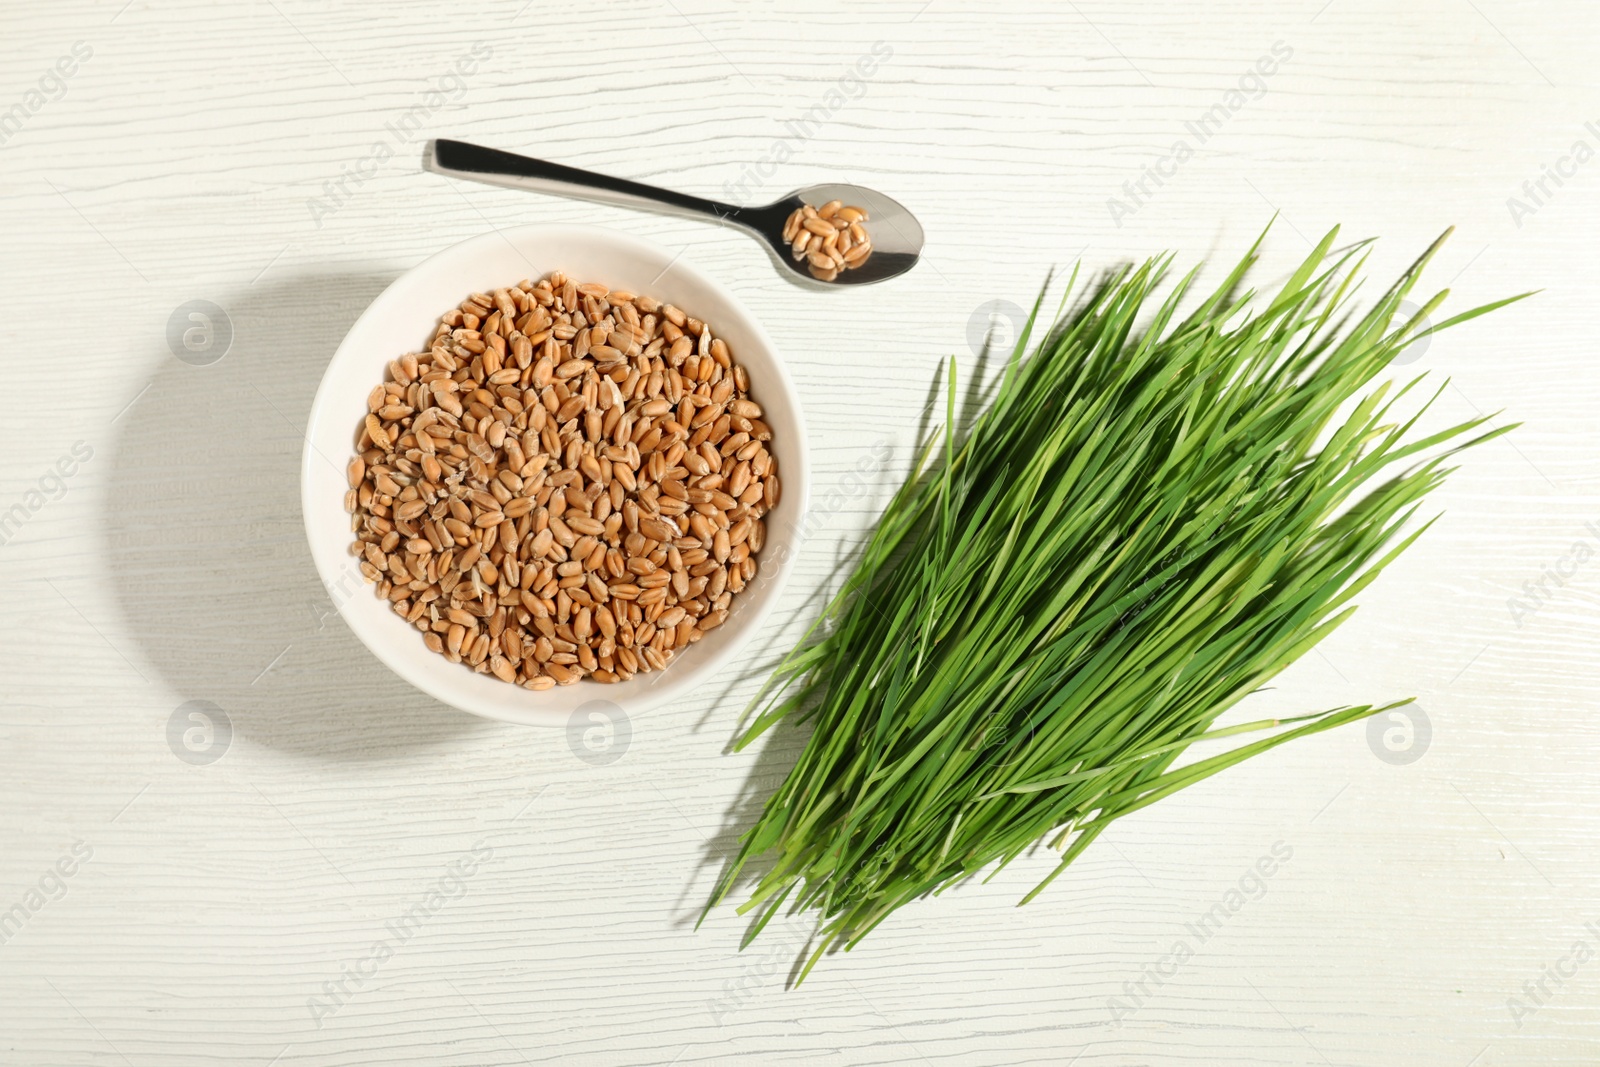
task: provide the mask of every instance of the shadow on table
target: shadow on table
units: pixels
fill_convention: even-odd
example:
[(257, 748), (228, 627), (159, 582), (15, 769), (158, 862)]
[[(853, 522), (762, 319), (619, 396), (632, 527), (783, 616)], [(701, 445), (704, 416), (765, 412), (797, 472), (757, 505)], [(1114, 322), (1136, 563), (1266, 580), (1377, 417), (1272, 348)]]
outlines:
[(389, 672), (351, 635), (322, 587), (306, 544), (299, 502), (299, 467), (308, 413), (325, 366), (349, 327), (392, 276), (324, 273), (253, 285), (218, 307), (182, 306), (163, 345), (163, 362), (143, 393), (116, 419), (105, 518), (112, 583), (132, 636), (183, 700), (208, 700), (226, 711), (236, 734), (268, 747), (337, 760), (381, 759), (408, 749), (436, 745), (464, 732), (492, 729), (414, 689)]

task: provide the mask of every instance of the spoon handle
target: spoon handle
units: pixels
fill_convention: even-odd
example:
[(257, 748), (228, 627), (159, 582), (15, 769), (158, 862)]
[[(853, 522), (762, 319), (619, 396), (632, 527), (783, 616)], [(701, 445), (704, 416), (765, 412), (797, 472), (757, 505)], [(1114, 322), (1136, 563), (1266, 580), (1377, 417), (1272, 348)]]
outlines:
[(663, 207), (748, 225), (738, 207), (640, 183), (463, 142), (442, 139), (430, 141), (424, 155), (425, 168), (437, 173), (508, 187), (635, 208), (656, 209)]

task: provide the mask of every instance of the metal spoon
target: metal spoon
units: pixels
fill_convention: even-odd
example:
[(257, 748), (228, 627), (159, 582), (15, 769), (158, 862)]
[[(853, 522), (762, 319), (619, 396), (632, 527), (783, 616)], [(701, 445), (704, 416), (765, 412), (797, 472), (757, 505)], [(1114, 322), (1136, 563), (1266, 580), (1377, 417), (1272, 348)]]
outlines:
[[(848, 184), (820, 184), (800, 189), (767, 206), (740, 207), (463, 142), (442, 139), (428, 142), (423, 165), (436, 173), (508, 187), (645, 209), (670, 209), (678, 213), (705, 215), (738, 225), (759, 237), (783, 268), (812, 285), (856, 285), (873, 283), (903, 274), (917, 264), (924, 242), (923, 230), (913, 215), (898, 202), (874, 190)], [(781, 233), (790, 214), (805, 203), (820, 206), (834, 199), (866, 210), (873, 251), (858, 268), (841, 271), (831, 284), (812, 278), (805, 260), (796, 260)]]

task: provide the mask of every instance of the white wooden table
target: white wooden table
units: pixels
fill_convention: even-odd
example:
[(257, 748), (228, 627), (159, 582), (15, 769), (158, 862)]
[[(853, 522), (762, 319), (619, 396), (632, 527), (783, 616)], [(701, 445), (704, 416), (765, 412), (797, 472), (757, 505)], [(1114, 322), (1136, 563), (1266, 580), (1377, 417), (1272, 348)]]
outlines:
[[(1596, 667), (1600, 524), (1595, 325), (1600, 129), (1592, 7), (1499, 0), (1038, 4), (956, 1), (753, 6), (663, 3), (324, 6), (298, 0), (224, 6), (189, 0), (79, 0), (0, 13), (0, 307), (6, 327), (0, 566), (5, 602), (0, 774), (0, 1063), (49, 1065), (666, 1063), (1574, 1065), (1600, 1061), (1600, 671)], [(479, 722), (408, 689), (353, 640), (312, 572), (296, 501), (302, 427), (325, 360), (356, 315), (397, 273), (451, 242), (513, 221), (587, 221), (647, 236), (722, 278), (761, 316), (790, 360), (805, 400), (823, 519), (763, 646), (781, 647), (839, 552), (860, 538), (906, 462), (939, 360), (954, 352), (968, 370), (987, 301), (1029, 302), (1050, 268), (1178, 250), (1182, 261), (1237, 255), (1277, 211), (1262, 279), (1279, 273), (1330, 225), (1378, 237), (1371, 288), (1385, 283), (1448, 224), (1459, 228), (1430, 275), (1466, 303), (1540, 287), (1539, 297), (1435, 339), (1414, 366), (1451, 375), (1441, 412), (1503, 411), (1521, 430), (1470, 455), (1436, 501), (1446, 516), (1364, 599), (1360, 614), (1256, 703), (1288, 712), (1416, 694), (1432, 727), (1401, 763), (1383, 761), (1359, 726), (1282, 749), (1118, 824), (1036, 903), (1013, 909), (1049, 857), (904, 912), (792, 992), (783, 983), (806, 924), (777, 927), (743, 955), (731, 906), (692, 928), (723, 854), (798, 749), (786, 731), (758, 754), (722, 754), (753, 680), (733, 673), (692, 700), (637, 719), (611, 763), (578, 760), (563, 734)], [(930, 237), (924, 265), (886, 287), (818, 296), (779, 279), (754, 241), (715, 227), (450, 182), (417, 169), (423, 139), (457, 136), (704, 194), (759, 198), (839, 175), (885, 190), (917, 211)], [(223, 709), (233, 733), (209, 765), (178, 759), (167, 728), (192, 700)], [(198, 300), (218, 307), (211, 358), (177, 359), (167, 332)]]

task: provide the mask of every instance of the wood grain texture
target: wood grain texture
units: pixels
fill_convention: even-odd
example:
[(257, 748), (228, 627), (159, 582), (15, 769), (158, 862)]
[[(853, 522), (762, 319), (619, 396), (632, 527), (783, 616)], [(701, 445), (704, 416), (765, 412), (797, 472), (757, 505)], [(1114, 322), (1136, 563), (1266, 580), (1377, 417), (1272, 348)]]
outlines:
[[(1584, 142), (1600, 149), (1596, 19), (1588, 6), (1508, 0), (1030, 4), (914, 0), (876, 5), (652, 3), (324, 6), (297, 0), (214, 6), (187, 0), (78, 1), (0, 11), (0, 116), (34, 89), (49, 97), (0, 146), (0, 313), (8, 328), (0, 511), (21, 500), (78, 441), (93, 452), (0, 548), (6, 690), (0, 700), (0, 910), (42, 888), (36, 913), (0, 946), (0, 1062), (31, 1065), (774, 1064), (1580, 1065), (1600, 1060), (1599, 720), (1600, 518), (1594, 299), (1600, 160), (1580, 163), (1519, 219), (1506, 203)], [(1028, 304), (1048, 271), (1082, 257), (1090, 269), (1170, 248), (1185, 260), (1238, 254), (1276, 212), (1261, 278), (1276, 276), (1330, 225), (1382, 238), (1371, 265), (1381, 284), (1449, 224), (1458, 228), (1431, 275), (1465, 303), (1539, 287), (1538, 298), (1435, 339), (1414, 366), (1450, 376), (1442, 414), (1501, 411), (1524, 427), (1470, 457), (1437, 500), (1446, 516), (1364, 599), (1358, 616), (1249, 705), (1268, 714), (1416, 694), (1434, 731), (1421, 760), (1391, 767), (1351, 728), (1277, 751), (1120, 823), (1027, 910), (1011, 906), (1051, 864), (1046, 856), (904, 912), (793, 992), (782, 988), (806, 925), (774, 928), (743, 955), (731, 906), (692, 928), (722, 858), (798, 749), (792, 733), (737, 757), (722, 751), (755, 678), (732, 672), (691, 701), (633, 720), (628, 750), (603, 767), (579, 761), (562, 734), (480, 723), (409, 690), (345, 630), (311, 568), (296, 500), (302, 427), (327, 356), (365, 304), (401, 271), (454, 240), (518, 221), (594, 222), (654, 239), (726, 281), (762, 318), (791, 364), (805, 403), (823, 515), (780, 614), (755, 647), (781, 649), (906, 467), (940, 359), (973, 369), (968, 320), (990, 299)], [(695, 223), (451, 183), (417, 171), (422, 140), (457, 136), (704, 194), (761, 197), (838, 176), (879, 187), (916, 210), (930, 238), (926, 263), (894, 284), (818, 297), (779, 278), (754, 241)], [(164, 336), (173, 309), (200, 298), (225, 308), (233, 346), (210, 367), (180, 363)], [(168, 750), (168, 717), (191, 699), (225, 708), (236, 733), (224, 759), (193, 767)], [(1202, 144), (1189, 130), (1277, 46), (1292, 53)], [(433, 890), (449, 898), (374, 970), (346, 977)], [(1192, 153), (1132, 203), (1126, 189), (1187, 137)], [(1189, 930), (1243, 882), (1246, 902), (1202, 938)], [(91, 53), (59, 87), (46, 73), (81, 40)], [(1548, 572), (1566, 571), (1532, 612), (1511, 605)], [(869, 78), (843, 80), (876, 41), (891, 53)], [(339, 1009), (315, 1019), (307, 1001), (343, 979)], [(1249, 872), (1276, 845), (1291, 856), (1257, 886)], [(93, 854), (58, 884), (50, 871), (75, 845)], [(488, 56), (456, 82), (450, 71), (476, 47)]]

